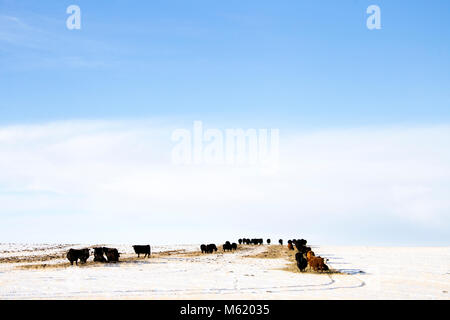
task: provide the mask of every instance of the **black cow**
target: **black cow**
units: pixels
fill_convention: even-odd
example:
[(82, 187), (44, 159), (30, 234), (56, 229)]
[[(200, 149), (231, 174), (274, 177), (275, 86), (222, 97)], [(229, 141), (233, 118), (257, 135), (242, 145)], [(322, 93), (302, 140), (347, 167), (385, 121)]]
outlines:
[(308, 264), (308, 262), (307, 260), (301, 252), (297, 252), (295, 256), (295, 258), (297, 262), (297, 266), (302, 273), (306, 268)]
[(210, 253), (217, 252), (218, 249), (217, 248), (215, 244), (208, 244), (207, 247), (207, 253)]
[(138, 253), (138, 259), (140, 256), (140, 254), (144, 254), (144, 258), (146, 257), (150, 257), (151, 253), (151, 249), (150, 245), (133, 245), (134, 250), (137, 255)]
[(283, 245), (283, 240), (281, 239), (279, 239), (279, 244), (282, 245)]
[(238, 239), (238, 243), (241, 245), (243, 241), (243, 239)]
[(106, 262), (106, 260), (104, 256), (104, 252), (103, 247), (96, 247), (98, 248), (94, 248), (94, 261), (97, 262)]
[(297, 247), (299, 247), (306, 246), (307, 242), (307, 240), (303, 239), (295, 239), (291, 242)]
[(224, 252), (228, 250), (229, 251), (233, 250), (232, 249), (232, 246), (229, 241), (226, 241), (225, 245), (224, 243), (223, 246), (223, 250)]
[(103, 250), (106, 256), (108, 262), (117, 262), (119, 261), (119, 257), (120, 255), (117, 249), (115, 248), (108, 248), (104, 247)]
[(86, 262), (89, 257), (90, 253), (89, 249), (85, 248), (86, 249), (69, 249), (69, 250), (66, 256), (67, 256), (67, 258), (70, 262), (72, 266), (73, 264), (74, 261), (78, 266), (78, 259), (79, 259), (81, 263), (86, 263)]
[(236, 243), (232, 243), (231, 246), (232, 250), (237, 250), (237, 244)]
[(83, 249), (81, 249), (80, 261), (83, 263), (86, 263), (90, 255), (90, 250), (87, 248)]
[(270, 245), (271, 241), (271, 239), (267, 239), (267, 244)]
[(303, 254), (307, 254), (308, 251), (311, 251), (311, 248), (310, 247), (302, 246), (297, 246), (297, 250)]
[(293, 242), (295, 245), (295, 246), (299, 247), (297, 246), (306, 246), (307, 242), (307, 240), (303, 239), (294, 239)]
[(253, 238), (255, 239), (251, 239), (251, 243), (254, 245), (262, 245), (263, 243), (263, 239), (261, 238)]
[(203, 243), (200, 247), (202, 253), (207, 253), (207, 246), (204, 244)]

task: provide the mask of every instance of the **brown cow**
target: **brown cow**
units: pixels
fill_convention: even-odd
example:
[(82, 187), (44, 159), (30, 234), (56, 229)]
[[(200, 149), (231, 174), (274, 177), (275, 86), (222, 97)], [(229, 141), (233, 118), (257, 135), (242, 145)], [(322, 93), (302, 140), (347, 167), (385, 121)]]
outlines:
[(314, 252), (312, 251), (308, 251), (306, 255), (307, 255), (307, 258), (308, 260), (312, 258), (311, 257), (315, 256)]
[(294, 250), (292, 243), (288, 243), (287, 247), (288, 247), (289, 250)]
[(325, 263), (323, 258), (319, 256), (320, 257), (311, 256), (308, 260), (308, 265), (315, 271), (325, 271), (329, 270), (328, 266)]

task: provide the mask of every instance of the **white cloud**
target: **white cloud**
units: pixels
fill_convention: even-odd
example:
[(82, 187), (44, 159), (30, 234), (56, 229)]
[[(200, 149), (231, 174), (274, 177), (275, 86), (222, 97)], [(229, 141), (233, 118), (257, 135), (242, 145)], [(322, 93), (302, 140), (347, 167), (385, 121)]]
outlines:
[[(77, 241), (76, 236), (88, 241), (100, 241), (106, 237), (111, 241), (121, 241), (166, 235), (179, 241), (198, 240), (208, 237), (250, 236), (254, 234), (294, 237), (298, 234), (329, 241), (349, 239), (387, 237), (394, 240), (417, 228), (438, 233), (449, 229), (450, 191), (450, 127), (440, 126), (421, 128), (410, 127), (341, 129), (280, 134), (280, 169), (275, 172), (261, 169), (220, 166), (175, 166), (171, 164), (171, 127), (150, 121), (80, 121), (6, 127), (0, 128), (0, 193), (1, 241)], [(399, 227), (398, 236), (375, 226), (372, 235), (359, 235), (359, 230), (368, 228), (367, 224)], [(448, 244), (448, 238), (441, 241)]]

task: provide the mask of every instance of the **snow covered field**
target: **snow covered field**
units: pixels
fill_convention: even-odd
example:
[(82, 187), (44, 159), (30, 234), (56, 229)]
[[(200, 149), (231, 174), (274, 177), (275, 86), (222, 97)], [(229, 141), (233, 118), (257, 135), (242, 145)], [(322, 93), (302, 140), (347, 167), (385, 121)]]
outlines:
[(283, 258), (257, 258), (247, 257), (263, 253), (268, 246), (249, 246), (234, 253), (202, 255), (197, 252), (198, 245), (152, 246), (153, 256), (149, 259), (136, 259), (130, 245), (107, 245), (120, 249), (122, 262), (117, 264), (89, 264), (82, 266), (68, 266), (64, 255), (69, 247), (85, 247), (81, 245), (0, 244), (0, 299), (202, 299), (409, 299), (450, 299), (450, 247), (346, 247), (316, 246), (312, 248), (318, 254), (329, 259), (328, 265), (342, 274), (295, 273), (283, 270), (290, 262)]

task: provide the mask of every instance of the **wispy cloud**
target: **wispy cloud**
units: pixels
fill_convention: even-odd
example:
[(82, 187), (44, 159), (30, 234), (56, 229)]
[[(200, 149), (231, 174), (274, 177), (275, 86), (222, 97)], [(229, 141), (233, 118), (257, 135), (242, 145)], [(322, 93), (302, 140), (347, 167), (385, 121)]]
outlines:
[[(119, 50), (111, 50), (110, 46), (100, 41), (95, 40), (90, 37), (78, 37), (65, 28), (64, 20), (55, 20), (40, 16), (34, 16), (28, 20), (14, 16), (0, 15), (0, 43), (4, 43), (1, 49), (7, 53), (4, 57), (2, 63), (3, 70), (11, 69), (16, 70), (47, 69), (67, 67), (70, 68), (95, 68), (107, 66), (107, 61), (111, 62), (112, 60), (110, 52)], [(103, 55), (106, 51), (110, 55)]]
[(27, 28), (28, 26), (22, 22), (19, 18), (13, 16), (1, 15), (0, 16), (0, 20), (3, 20), (15, 22), (17, 24), (23, 27), (25, 27)]
[(0, 15), (0, 40), (11, 44), (25, 46), (32, 46), (31, 36), (31, 32), (35, 31), (37, 32), (38, 30), (25, 23), (25, 22), (17, 17), (4, 15)]

